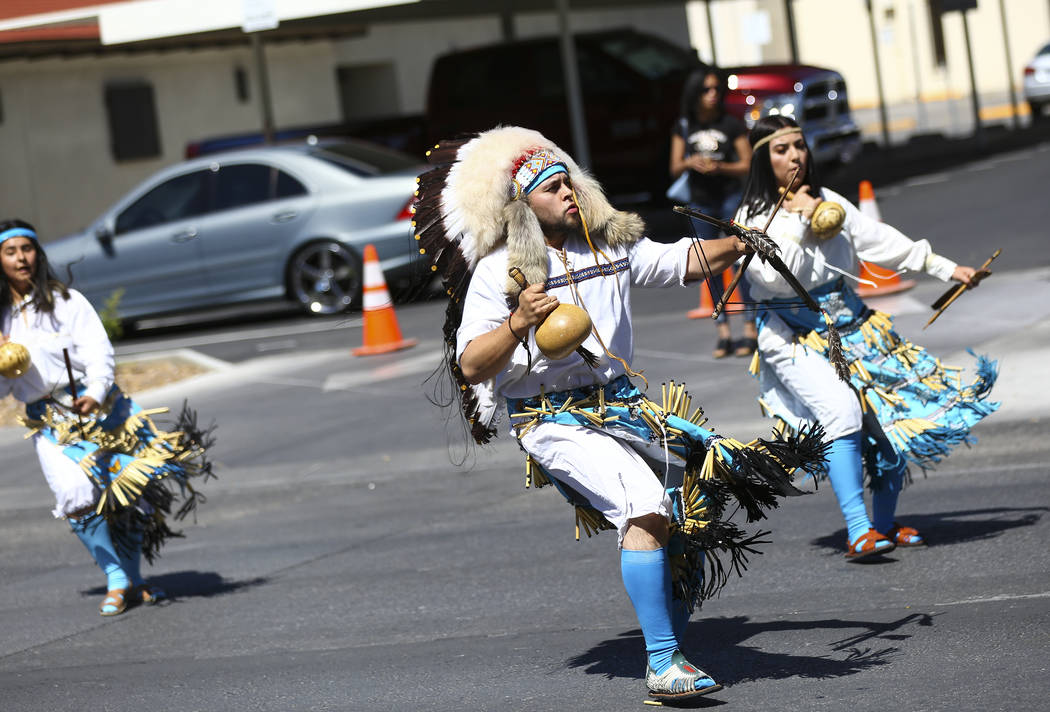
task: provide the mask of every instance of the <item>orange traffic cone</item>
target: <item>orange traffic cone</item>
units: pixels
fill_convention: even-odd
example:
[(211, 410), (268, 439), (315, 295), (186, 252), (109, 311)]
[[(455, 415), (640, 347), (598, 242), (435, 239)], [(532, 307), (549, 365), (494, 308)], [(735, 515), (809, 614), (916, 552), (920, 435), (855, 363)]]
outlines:
[(363, 346), (352, 350), (352, 354), (356, 356), (386, 353), (414, 346), (418, 342), (413, 339), (403, 339), (380, 265), (375, 247), (369, 243), (364, 249), (364, 278), (362, 311), (364, 324), (363, 329)]
[[(687, 317), (691, 319), (709, 318), (714, 310), (714, 304), (707, 280), (702, 280), (700, 287), (700, 303), (698, 308), (691, 310), (687, 312)], [(733, 276), (731, 268), (723, 272), (721, 277), (724, 290), (732, 280)]]
[[(896, 293), (908, 290), (916, 285), (915, 280), (901, 280), (899, 276), (892, 272), (885, 272), (880, 268), (867, 262), (860, 261), (860, 278), (869, 282), (873, 282), (876, 286), (863, 283), (859, 284), (857, 291), (860, 296), (872, 296)], [(862, 214), (881, 222), (881, 215), (876, 201), (872, 184), (866, 180), (862, 180), (859, 185), (859, 202), (858, 206)]]

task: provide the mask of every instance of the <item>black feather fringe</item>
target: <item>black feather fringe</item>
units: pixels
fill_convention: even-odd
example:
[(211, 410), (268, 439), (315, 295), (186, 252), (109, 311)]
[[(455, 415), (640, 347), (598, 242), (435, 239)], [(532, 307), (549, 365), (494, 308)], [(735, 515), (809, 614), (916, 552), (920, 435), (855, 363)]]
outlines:
[[(175, 450), (195, 454), (181, 462), (182, 470), (177, 474), (151, 479), (136, 503), (131, 506), (119, 506), (115, 497), (108, 497), (106, 509), (103, 513), (109, 525), (114, 545), (122, 555), (130, 555), (137, 545), (147, 562), (153, 563), (168, 539), (183, 536), (181, 532), (172, 530), (167, 523), (176, 502), (181, 502), (173, 517), (179, 521), (191, 513), (196, 514), (197, 506), (206, 502), (206, 497), (194, 486), (197, 481), (203, 482), (216, 477), (206, 451), (215, 444), (215, 423), (205, 428), (199, 426), (197, 413), (184, 401), (180, 414), (173, 429), (181, 434), (175, 446)], [(137, 541), (136, 532), (141, 534), (141, 542)]]

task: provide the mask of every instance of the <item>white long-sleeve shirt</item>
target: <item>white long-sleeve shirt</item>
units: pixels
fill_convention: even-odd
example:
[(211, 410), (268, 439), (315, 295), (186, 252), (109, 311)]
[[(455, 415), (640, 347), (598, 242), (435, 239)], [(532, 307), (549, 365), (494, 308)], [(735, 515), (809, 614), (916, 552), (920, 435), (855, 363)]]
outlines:
[(114, 381), (114, 352), (101, 321), (91, 304), (77, 291), (70, 289), (68, 300), (56, 292), (54, 310), (51, 314), (39, 312), (28, 298), (6, 310), (0, 327), (8, 340), (25, 346), (31, 355), (31, 368), (20, 377), (10, 379), (0, 376), (0, 397), (11, 394), (19, 401), (29, 403), (59, 392), (70, 383), (62, 350), (68, 350), (74, 376), (82, 386), (77, 395), (92, 397), (101, 404)]
[[(672, 244), (660, 244), (644, 238), (629, 247), (613, 248), (603, 245), (602, 249), (616, 267), (615, 275), (591, 276), (588, 270), (595, 265), (594, 257), (583, 238), (571, 237), (564, 244), (564, 258), (572, 272), (581, 307), (587, 311), (602, 340), (612, 353), (630, 363), (633, 356), (633, 333), (630, 304), (630, 284), (664, 287), (684, 284), (690, 242), (687, 238)], [(591, 370), (575, 352), (563, 360), (550, 361), (536, 348), (534, 330), (530, 330), (529, 346), (532, 356), (532, 368), (528, 371), (528, 356), (522, 347), (515, 349), (510, 362), (489, 384), (493, 395), (502, 398), (522, 398), (538, 395), (542, 389), (549, 392), (608, 382), (625, 373), (622, 364), (608, 357), (593, 333), (581, 345), (599, 358), (598, 366)], [(471, 340), (498, 327), (510, 314), (504, 290), (508, 269), (506, 248), (502, 247), (480, 260), (475, 270), (465, 299), (463, 316), (457, 335), (458, 359)], [(560, 251), (547, 246), (550, 280), (567, 274)], [(554, 286), (546, 291), (563, 303), (576, 303), (573, 290), (568, 286)], [(604, 268), (609, 265), (603, 257), (599, 257)]]
[[(957, 264), (934, 253), (928, 240), (912, 240), (891, 226), (868, 217), (842, 196), (824, 187), (820, 192), (820, 198), (841, 204), (847, 214), (840, 233), (827, 240), (818, 240), (808, 230), (808, 225), (801, 215), (780, 210), (768, 228), (768, 234), (780, 247), (780, 256), (787, 267), (808, 291), (838, 279), (844, 273), (856, 276), (859, 270), (859, 259), (896, 271), (906, 270), (923, 271), (943, 281), (949, 281)], [(752, 299), (759, 301), (796, 296), (793, 290), (773, 268), (754, 259), (746, 272)], [(744, 221), (744, 207), (737, 212), (736, 221), (751, 227), (763, 227), (768, 219), (768, 211)]]

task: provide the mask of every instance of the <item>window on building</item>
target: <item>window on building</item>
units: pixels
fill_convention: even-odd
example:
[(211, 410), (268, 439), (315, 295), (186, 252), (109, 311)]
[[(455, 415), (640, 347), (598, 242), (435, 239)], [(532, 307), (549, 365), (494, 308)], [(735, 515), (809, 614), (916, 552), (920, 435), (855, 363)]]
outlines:
[(156, 157), (161, 155), (159, 135), (153, 87), (149, 82), (125, 82), (110, 84), (105, 87), (104, 91), (112, 155), (116, 161), (121, 161)]
[(239, 103), (247, 103), (250, 99), (250, 88), (248, 74), (244, 67), (238, 66), (234, 68), (234, 79), (235, 95)]

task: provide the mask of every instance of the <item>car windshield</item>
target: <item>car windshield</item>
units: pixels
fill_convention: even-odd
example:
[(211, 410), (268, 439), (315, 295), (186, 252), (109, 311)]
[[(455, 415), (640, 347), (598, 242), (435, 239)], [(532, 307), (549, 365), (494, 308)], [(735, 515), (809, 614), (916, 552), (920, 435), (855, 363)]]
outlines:
[(1039, 51), (1037, 56), (1047, 55), (1050, 54), (1050, 44), (1048, 44), (1045, 46)]
[(341, 143), (322, 144), (312, 148), (307, 152), (312, 156), (337, 166), (355, 175), (364, 177), (383, 175), (418, 168), (421, 162), (412, 156), (376, 145), (347, 142)]
[(649, 79), (660, 79), (669, 75), (691, 69), (694, 65), (688, 52), (637, 36), (628, 35), (604, 37), (598, 42), (605, 53), (622, 61), (640, 74)]

